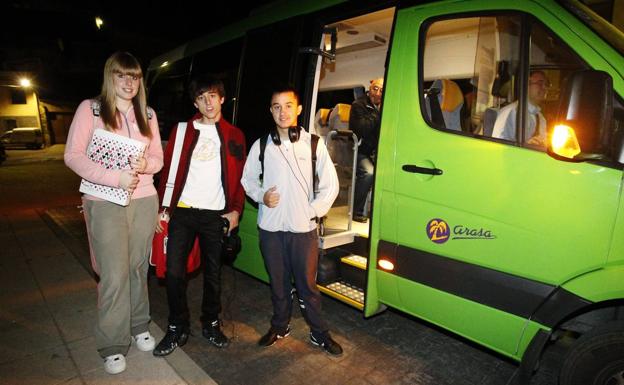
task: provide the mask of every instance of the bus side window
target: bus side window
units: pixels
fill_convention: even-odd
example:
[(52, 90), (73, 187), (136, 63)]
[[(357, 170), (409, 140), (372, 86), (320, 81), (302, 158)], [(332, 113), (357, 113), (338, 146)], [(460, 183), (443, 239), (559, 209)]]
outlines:
[[(239, 70), (240, 58), (242, 54), (243, 46), (243, 38), (237, 38), (237, 39), (226, 42), (207, 49), (196, 54), (193, 59), (193, 64), (191, 78), (208, 74), (216, 77), (223, 81), (225, 90), (225, 99), (222, 108), (222, 116), (231, 123), (236, 124), (235, 116), (236, 108), (236, 90), (237, 78)], [(215, 60), (218, 56), (219, 60)]]
[[(449, 111), (445, 110), (446, 84), (457, 83), (464, 94), (464, 114), (462, 120), (462, 130), (480, 138), (496, 141), (505, 144), (545, 151), (549, 136), (554, 126), (558, 109), (562, 101), (562, 94), (571, 75), (583, 70), (591, 69), (582, 58), (552, 31), (533, 16), (516, 13), (501, 15), (434, 20), (425, 29), (425, 42), (422, 61), (421, 108), (424, 119), (432, 128), (457, 133), (457, 125), (449, 123)], [(596, 130), (611, 130), (613, 134), (608, 137), (615, 141), (622, 137), (622, 103), (616, 94), (613, 104), (614, 108), (613, 127), (596, 127)], [(613, 161), (624, 157), (617, 154), (613, 143), (609, 143), (610, 149), (601, 150)], [(522, 30), (529, 31), (525, 36), (520, 35)], [(521, 44), (521, 39), (529, 39), (525, 44)]]
[(160, 67), (150, 80), (150, 86), (148, 90), (148, 103), (155, 111), (157, 115), (159, 124), (161, 139), (163, 141), (167, 141), (169, 137), (171, 128), (178, 122), (182, 121), (186, 121), (193, 112), (193, 107), (188, 98), (186, 89), (191, 60), (188, 58)]
[[(427, 29), (425, 38), (422, 94), (427, 96), (422, 100), (425, 119), (431, 127), (456, 132), (460, 131), (485, 136), (491, 136), (491, 127), (496, 117), (496, 110), (509, 101), (513, 92), (513, 82), (509, 75), (502, 78), (499, 70), (504, 66), (506, 73), (514, 73), (519, 63), (518, 53), (521, 18), (515, 14), (503, 16), (473, 17), (442, 20), (432, 22)], [(444, 86), (438, 87), (441, 121), (435, 110), (431, 111), (432, 106), (437, 109), (435, 99), (430, 98), (431, 94), (436, 92), (436, 83), (449, 85), (447, 93)], [(483, 130), (485, 122), (491, 125)], [(460, 107), (458, 113), (451, 109)], [(458, 88), (463, 96), (459, 97)]]

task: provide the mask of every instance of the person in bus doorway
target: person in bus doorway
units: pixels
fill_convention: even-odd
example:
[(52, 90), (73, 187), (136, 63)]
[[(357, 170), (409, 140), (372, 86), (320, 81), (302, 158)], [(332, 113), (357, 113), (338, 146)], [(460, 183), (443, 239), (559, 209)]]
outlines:
[[(123, 206), (85, 193), (82, 198), (82, 204), (91, 254), (92, 267), (99, 277), (97, 286), (98, 306), (95, 334), (96, 347), (104, 362), (105, 371), (110, 374), (122, 373), (126, 368), (126, 355), (133, 340), (140, 351), (151, 351), (156, 343), (148, 329), (150, 318), (147, 284), (148, 261), (147, 257), (152, 240), (158, 206), (158, 201), (153, 182), (153, 175), (161, 169), (163, 164), (163, 155), (156, 115), (147, 105), (141, 67), (136, 58), (127, 52), (116, 52), (105, 62), (101, 94), (95, 99), (83, 101), (77, 109), (69, 130), (64, 156), (65, 164), (77, 174), (87, 181), (101, 185), (120, 188), (129, 192), (131, 197), (128, 206)], [(87, 153), (95, 129), (103, 129), (118, 135), (146, 143), (146, 149), (142, 157), (130, 157), (130, 170), (109, 169), (90, 159)]]
[[(525, 142), (532, 145), (543, 147), (546, 143), (546, 133), (547, 123), (541, 111), (540, 105), (545, 101), (547, 92), (550, 84), (544, 72), (539, 70), (535, 70), (530, 72), (528, 87), (528, 97), (527, 110), (528, 116)], [(493, 137), (512, 141), (516, 141), (516, 120), (518, 105), (518, 101), (514, 101), (500, 110), (495, 122), (492, 133)]]
[[(214, 346), (222, 348), (228, 345), (228, 338), (222, 333), (219, 315), (221, 311), (221, 256), (224, 231), (224, 217), (229, 223), (229, 232), (237, 227), (244, 204), (244, 191), (240, 183), (245, 159), (245, 139), (242, 132), (222, 117), (221, 109), (225, 96), (223, 81), (209, 76), (202, 76), (191, 81), (189, 88), (190, 98), (198, 111), (187, 123), (169, 210), (169, 227), (165, 281), (169, 311), (167, 332), (152, 353), (156, 356), (165, 356), (186, 343), (190, 332), (190, 316), (187, 301), (187, 258), (197, 236), (199, 242), (203, 271), (203, 296), (201, 310), (202, 335)], [(172, 161), (173, 148), (178, 130), (177, 126), (172, 132), (165, 153), (165, 163), (158, 189), (159, 197), (162, 204)], [(158, 222), (156, 232), (164, 230)]]
[(349, 120), (349, 127), (357, 136), (359, 140), (357, 159), (356, 179), (354, 194), (353, 220), (359, 222), (365, 223), (367, 220), (367, 214), (365, 211), (366, 200), (373, 183), (376, 148), (378, 142), (380, 127), (380, 111), (382, 99), (384, 80), (383, 78), (378, 78), (370, 81), (369, 90), (366, 95), (356, 100), (352, 103)]
[[(327, 213), (337, 196), (339, 188), (337, 174), (323, 141), (318, 140), (316, 150), (316, 169), (312, 170), (312, 135), (297, 126), (297, 118), (302, 110), (296, 90), (289, 86), (275, 88), (272, 94), (270, 110), (276, 125), (265, 142), (263, 167), (259, 159), (262, 139), (257, 140), (251, 148), (243, 173), (242, 183), (248, 196), (259, 204), (258, 221), (260, 247), (270, 281), (273, 314), (269, 330), (257, 343), (265, 348), (289, 335), (294, 290), (290, 281), (293, 277), (302, 313), (311, 330), (310, 341), (332, 355), (342, 355), (342, 348), (330, 335), (327, 324), (321, 313), (321, 298), (316, 283), (319, 252), (318, 245), (317, 220)], [(314, 192), (314, 171), (317, 175), (318, 187)]]

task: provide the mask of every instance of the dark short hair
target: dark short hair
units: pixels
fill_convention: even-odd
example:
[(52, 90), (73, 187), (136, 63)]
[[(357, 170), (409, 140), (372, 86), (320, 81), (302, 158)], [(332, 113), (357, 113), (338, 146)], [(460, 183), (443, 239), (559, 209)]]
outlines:
[(219, 96), (225, 98), (225, 89), (224, 84), (222, 80), (212, 75), (202, 75), (197, 77), (196, 77), (190, 82), (189, 87), (189, 96), (192, 102), (194, 102), (198, 96), (206, 92), (211, 91), (216, 91)]
[(273, 96), (277, 94), (284, 93), (292, 92), (294, 95), (298, 105), (299, 103), (300, 105), (300, 100), (299, 95), (295, 87), (289, 84), (281, 84), (274, 87), (273, 86), (273, 90), (271, 94), (271, 101), (273, 97)]

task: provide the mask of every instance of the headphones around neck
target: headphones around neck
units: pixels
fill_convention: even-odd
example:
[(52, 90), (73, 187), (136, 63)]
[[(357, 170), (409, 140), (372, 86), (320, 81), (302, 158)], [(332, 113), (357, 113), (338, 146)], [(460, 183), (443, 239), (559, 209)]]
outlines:
[[(291, 143), (294, 143), (298, 141), (300, 137), (300, 133), (301, 127), (297, 126), (292, 126), (288, 128), (288, 136)], [(270, 135), (272, 140), (275, 145), (281, 145), (281, 141), (280, 136), (276, 128), (274, 128), (270, 131)]]

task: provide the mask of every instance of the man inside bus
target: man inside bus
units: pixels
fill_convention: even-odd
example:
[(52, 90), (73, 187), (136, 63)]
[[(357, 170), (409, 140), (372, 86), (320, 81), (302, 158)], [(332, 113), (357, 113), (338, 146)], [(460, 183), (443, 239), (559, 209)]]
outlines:
[[(535, 70), (530, 72), (528, 87), (528, 94), (527, 113), (528, 111), (527, 127), (525, 133), (526, 143), (532, 145), (541, 146), (545, 146), (546, 140), (546, 131), (547, 123), (542, 113), (539, 105), (545, 101), (547, 90), (550, 84), (544, 72), (540, 70)], [(518, 104), (518, 100), (502, 108), (499, 113), (494, 125), (492, 137), (514, 141), (516, 140), (516, 119)]]
[(378, 78), (370, 81), (369, 91), (362, 97), (352, 103), (349, 121), (349, 127), (357, 136), (359, 140), (354, 198), (353, 217), (354, 221), (365, 223), (367, 220), (367, 214), (365, 211), (365, 206), (368, 193), (373, 184), (374, 163), (380, 128), (380, 112), (384, 82), (384, 78)]

